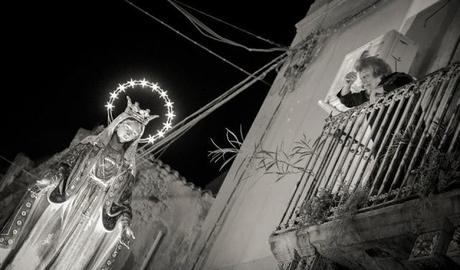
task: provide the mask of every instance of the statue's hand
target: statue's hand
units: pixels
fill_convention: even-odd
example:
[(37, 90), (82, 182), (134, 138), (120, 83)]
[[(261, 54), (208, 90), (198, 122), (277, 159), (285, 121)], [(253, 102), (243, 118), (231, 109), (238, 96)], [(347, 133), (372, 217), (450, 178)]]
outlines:
[(40, 189), (42, 189), (50, 185), (51, 184), (51, 180), (47, 178), (43, 178), (43, 179), (37, 181), (36, 184)]
[(128, 226), (126, 226), (123, 232), (124, 232), (125, 235), (128, 239), (131, 238), (134, 240), (135, 238), (134, 233), (130, 227)]
[(129, 248), (129, 244), (131, 237), (134, 241), (134, 238), (135, 240), (134, 233), (128, 224), (128, 222), (124, 219), (123, 219), (118, 222), (118, 226), (120, 226), (122, 231), (120, 243), (124, 245), (128, 250)]
[(46, 177), (42, 179), (36, 181), (36, 183), (28, 188), (29, 191), (36, 196), (42, 191), (50, 186), (52, 182), (53, 181)]

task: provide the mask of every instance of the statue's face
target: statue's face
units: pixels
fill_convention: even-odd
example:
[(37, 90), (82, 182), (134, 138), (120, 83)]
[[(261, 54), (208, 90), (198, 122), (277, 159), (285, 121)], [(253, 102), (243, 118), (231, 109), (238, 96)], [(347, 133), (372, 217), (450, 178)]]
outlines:
[(359, 77), (362, 82), (364, 88), (369, 91), (372, 91), (377, 88), (381, 80), (381, 77), (374, 77), (372, 68), (363, 68), (358, 74)]
[(116, 131), (118, 138), (121, 143), (129, 142), (139, 137), (141, 132), (142, 128), (141, 124), (137, 121), (128, 119), (129, 120), (125, 120), (117, 126)]

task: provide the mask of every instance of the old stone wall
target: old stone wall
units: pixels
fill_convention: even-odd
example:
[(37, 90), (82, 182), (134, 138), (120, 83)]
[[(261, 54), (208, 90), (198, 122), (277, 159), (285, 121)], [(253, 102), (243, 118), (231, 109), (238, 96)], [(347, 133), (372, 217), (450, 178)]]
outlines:
[(137, 177), (137, 183), (133, 193), (133, 200), (131, 205), (133, 209), (133, 230), (136, 236), (131, 248), (132, 252), (123, 269), (153, 269), (157, 270), (164, 269), (176, 270), (186, 269), (191, 263), (192, 258), (188, 256), (200, 233), (201, 225), (214, 199), (211, 193), (203, 191), (189, 183), (175, 171), (160, 161), (151, 162), (149, 161), (140, 166)]

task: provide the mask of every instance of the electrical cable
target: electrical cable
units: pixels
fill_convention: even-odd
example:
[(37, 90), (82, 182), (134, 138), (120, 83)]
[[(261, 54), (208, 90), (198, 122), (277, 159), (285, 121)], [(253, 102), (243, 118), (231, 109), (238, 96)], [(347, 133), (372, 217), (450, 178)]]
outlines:
[(287, 52), (274, 59), (262, 68), (255, 72), (254, 74), (261, 73), (256, 77), (253, 75), (244, 80), (244, 84), (240, 82), (235, 86), (226, 91), (226, 92), (200, 109), (177, 124), (167, 136), (157, 143), (153, 145), (145, 146), (141, 147), (138, 152), (138, 157), (142, 158), (153, 152), (157, 153), (163, 149), (171, 140), (176, 140), (188, 131), (188, 130), (215, 110), (252, 85), (259, 79), (265, 77), (267, 73), (273, 70), (286, 59)]
[[(124, 0), (129, 4), (138, 10), (166, 27), (195, 45), (205, 50), (209, 53), (217, 57), (228, 64), (248, 75), (249, 76), (209, 103), (199, 109), (184, 119), (173, 127), (168, 135), (156, 144), (152, 145), (144, 145), (138, 149), (137, 158), (144, 158), (148, 155), (153, 155), (153, 157), (159, 154), (162, 155), (167, 148), (175, 141), (188, 131), (193, 126), (208, 115), (256, 82), (260, 81), (268, 85), (271, 85), (263, 80), (267, 73), (276, 68), (286, 59), (287, 53), (286, 51), (258, 70), (253, 73), (250, 73), (242, 68), (195, 41), (166, 23), (146, 11), (128, 0)], [(206, 29), (207, 32), (210, 33), (210, 37), (220, 40), (232, 41), (225, 39), (197, 20), (191, 19), (190, 18), (194, 17), (181, 7), (175, 5), (179, 11), (184, 12), (197, 29)], [(168, 0), (171, 4), (175, 4)]]
[[(287, 55), (287, 52), (277, 57), (261, 68), (256, 71), (248, 77), (231, 88), (210, 102), (182, 120), (170, 129), (170, 133), (184, 125), (188, 123), (192, 118), (196, 117), (215, 106), (219, 104), (222, 100), (226, 98), (234, 92), (245, 85), (250, 79), (255, 77), (258, 74), (262, 72), (273, 64), (278, 65), (282, 62)], [(140, 147), (138, 152), (140, 152), (150, 145), (144, 145)]]
[(246, 30), (234, 25), (216, 17), (199, 10), (186, 4), (176, 0), (171, 0), (174, 2), (178, 4), (186, 7), (203, 15), (226, 25), (258, 39), (265, 42), (278, 47), (283, 48), (288, 47), (280, 44), (252, 33)]
[(285, 51), (288, 49), (285, 47), (280, 47), (278, 46), (273, 48), (263, 49), (257, 48), (253, 48), (246, 46), (242, 44), (226, 38), (218, 34), (213, 30), (194, 16), (183, 8), (171, 0), (166, 0), (187, 18), (200, 33), (209, 38), (226, 44), (242, 48), (247, 50), (251, 52), (268, 52), (281, 51)]
[[(139, 11), (143, 13), (169, 29), (187, 40), (197, 46), (203, 49), (216, 57), (247, 75), (252, 76), (252, 74), (241, 67), (232, 62), (209, 49), (203, 45), (195, 41), (189, 37), (174, 28), (146, 11), (128, 0), (125, 0), (126, 4), (127, 3)], [(270, 86), (270, 84), (263, 80), (259, 80), (265, 84)]]
[[(274, 63), (277, 65), (280, 63), (287, 54), (286, 53), (279, 56), (268, 63), (254, 73), (255, 75), (246, 78), (231, 88), (221, 95), (210, 102), (193, 113), (171, 128), (170, 132), (175, 130), (188, 123), (193, 118), (198, 116), (211, 108), (216, 105), (224, 99), (240, 88), (244, 86), (249, 80), (257, 74), (262, 72)], [(140, 148), (138, 152), (143, 150), (150, 145), (145, 145)]]

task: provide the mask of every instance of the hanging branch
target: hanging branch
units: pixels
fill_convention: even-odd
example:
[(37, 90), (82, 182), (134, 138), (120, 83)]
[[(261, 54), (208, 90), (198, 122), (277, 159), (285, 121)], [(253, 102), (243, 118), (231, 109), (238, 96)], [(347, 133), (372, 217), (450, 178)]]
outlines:
[[(277, 146), (274, 151), (260, 148), (260, 145), (256, 145), (254, 151), (253, 159), (257, 161), (257, 170), (263, 170), (265, 174), (274, 174), (278, 176), (277, 181), (284, 177), (284, 176), (294, 174), (311, 173), (302, 162), (308, 158), (315, 154), (315, 150), (325, 141), (319, 138), (312, 144), (305, 134), (303, 134), (301, 139), (295, 141), (293, 147), (288, 151), (284, 150), (283, 145)], [(221, 147), (211, 139), (212, 143), (216, 149), (209, 152), (210, 161), (214, 163), (223, 162), (219, 169), (221, 170), (234, 159), (239, 152), (244, 140), (241, 125), (239, 135), (226, 128), (226, 139), (230, 147)]]
[(294, 145), (288, 152), (284, 150), (282, 144), (281, 147), (276, 147), (275, 151), (271, 151), (262, 149), (256, 149), (254, 157), (258, 161), (258, 165), (257, 169), (263, 169), (265, 174), (274, 174), (279, 176), (276, 181), (279, 181), (283, 177), (290, 174), (311, 173), (306, 167), (301, 165), (301, 162), (306, 160), (306, 158), (315, 154), (315, 149), (320, 142), (319, 138), (311, 145), (309, 140), (306, 137), (304, 133), (302, 138), (294, 143)]
[(216, 163), (223, 161), (222, 165), (220, 166), (219, 171), (220, 171), (235, 158), (239, 151), (243, 143), (244, 139), (241, 124), (240, 126), (239, 137), (233, 132), (230, 129), (226, 128), (226, 139), (230, 146), (230, 147), (223, 148), (218, 145), (214, 142), (212, 138), (210, 139), (216, 150), (209, 151), (208, 154), (211, 162)]

